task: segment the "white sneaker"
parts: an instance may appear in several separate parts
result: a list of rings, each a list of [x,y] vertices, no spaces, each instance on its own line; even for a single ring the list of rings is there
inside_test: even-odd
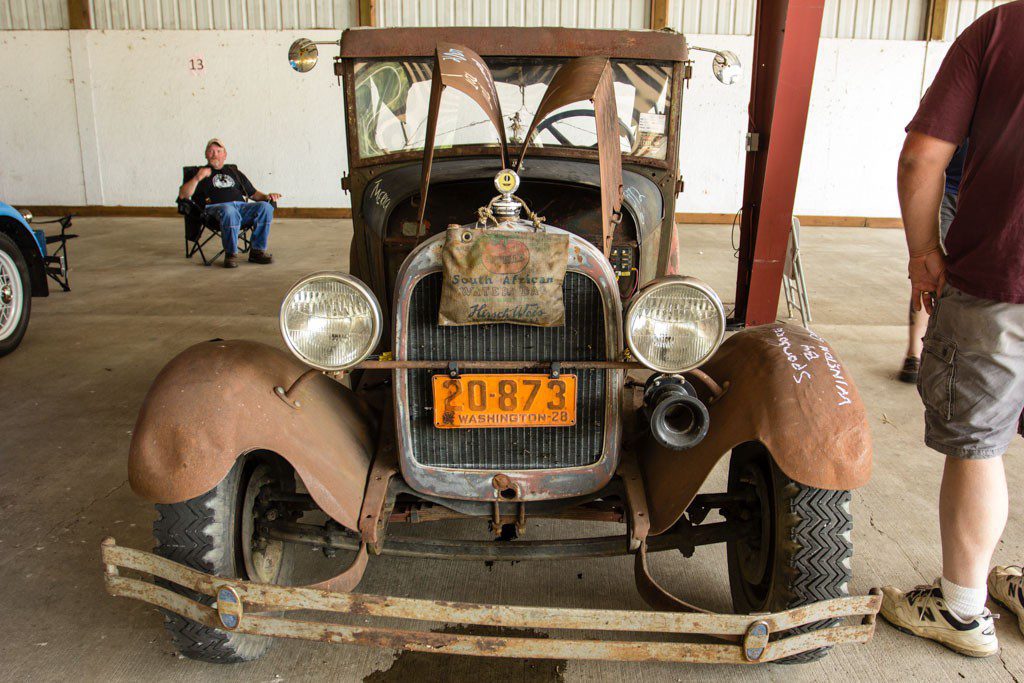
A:
[[[1021,566],[996,566],[991,571],[988,577],[987,584],[990,596],[998,603],[1011,610],[1018,617],[1018,625],[1022,633],[1024,633],[1024,585],[1024,578]]]
[[[907,633],[935,641],[960,654],[975,657],[986,657],[997,653],[999,649],[992,614],[986,608],[985,613],[968,622],[961,620],[948,609],[937,581],[933,584],[920,586],[905,593],[893,587],[884,587],[880,614],[896,628]]]

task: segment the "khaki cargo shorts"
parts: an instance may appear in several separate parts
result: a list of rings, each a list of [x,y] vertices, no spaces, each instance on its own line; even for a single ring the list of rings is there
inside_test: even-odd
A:
[[[1002,456],[1018,428],[1024,403],[1024,304],[1004,303],[975,297],[946,284],[928,324],[918,380],[918,390],[925,407],[925,443],[933,449],[950,456],[965,459],[980,459]]]

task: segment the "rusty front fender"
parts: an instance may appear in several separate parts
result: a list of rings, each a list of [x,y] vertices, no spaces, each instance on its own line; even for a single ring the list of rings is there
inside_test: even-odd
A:
[[[665,449],[649,438],[640,447],[640,460],[646,486],[653,534],[665,532],[678,520],[720,458],[742,442],[759,441],[765,445],[782,471],[793,480],[810,487],[835,490],[859,488],[870,479],[872,456],[871,438],[864,408],[852,379],[827,342],[813,332],[787,324],[776,323],[747,329],[730,337],[702,369],[720,384],[729,383],[723,395],[709,406],[710,424],[708,435],[698,446],[684,452]]]
[[[241,454],[264,449],[280,455],[294,467],[317,504],[334,520],[356,531],[372,455],[376,426],[370,413],[349,388],[321,374],[301,383],[292,397],[300,403],[297,409],[275,394],[275,387],[287,388],[309,369],[293,357],[268,345],[247,341],[213,341],[192,346],[173,359],[159,374],[145,398],[134,430],[129,455],[129,482],[136,494],[155,503],[177,503],[199,496],[216,486]]]

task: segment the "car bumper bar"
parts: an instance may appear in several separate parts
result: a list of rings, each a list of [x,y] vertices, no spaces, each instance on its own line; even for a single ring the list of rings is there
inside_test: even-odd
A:
[[[865,643],[872,637],[881,598],[878,594],[829,600],[773,614],[742,615],[576,609],[474,604],[325,591],[310,588],[273,586],[211,576],[150,553],[118,546],[110,537],[101,543],[106,587],[109,594],[141,600],[213,628],[249,634],[440,653],[500,657],[750,664],[781,659],[822,647],[845,643]],[[522,629],[554,629],[576,631],[575,637],[496,637],[297,620],[263,613],[304,610],[359,616],[361,623],[367,616],[428,622]],[[214,599],[212,608],[154,583],[158,577]],[[791,635],[784,633],[798,627],[830,619],[854,620],[810,632]],[[595,632],[638,633],[647,640],[595,639]],[[732,643],[682,642],[685,636],[714,636]],[[122,575],[121,569],[149,575],[142,579]]]

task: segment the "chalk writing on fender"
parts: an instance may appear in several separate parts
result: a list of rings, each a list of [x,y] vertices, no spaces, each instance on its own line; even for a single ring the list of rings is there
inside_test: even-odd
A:
[[[834,355],[830,347],[824,339],[809,329],[809,335],[819,343],[819,347],[823,353],[824,359],[833,378],[835,389],[840,400],[836,405],[841,406],[852,404],[852,400],[850,396],[851,387],[843,375],[843,369],[841,364]]]
[[[792,344],[786,335],[784,328],[772,328],[778,339],[779,345],[793,369],[798,372],[792,376],[796,383],[802,383],[803,379],[810,379],[812,375],[807,368],[810,361],[818,359],[823,360],[832,379],[837,398],[837,406],[844,406],[852,404],[851,392],[852,388],[843,373],[843,368],[826,341],[815,332],[808,330],[808,336],[818,344],[800,344],[801,352],[799,356],[792,351]],[[800,355],[807,362],[802,364]]]
[[[792,350],[792,344],[786,335],[784,329],[780,328],[774,328],[774,331],[779,341],[779,346],[789,362],[791,366],[796,372],[793,376],[794,381],[799,384],[805,379],[810,379],[812,376],[808,369],[808,363],[800,363],[800,358]]]
[[[850,386],[843,376],[843,368],[828,346],[823,344],[819,348],[822,350],[824,359],[833,378],[835,389],[839,399],[837,405],[840,406],[848,405],[852,403],[850,396]]]

